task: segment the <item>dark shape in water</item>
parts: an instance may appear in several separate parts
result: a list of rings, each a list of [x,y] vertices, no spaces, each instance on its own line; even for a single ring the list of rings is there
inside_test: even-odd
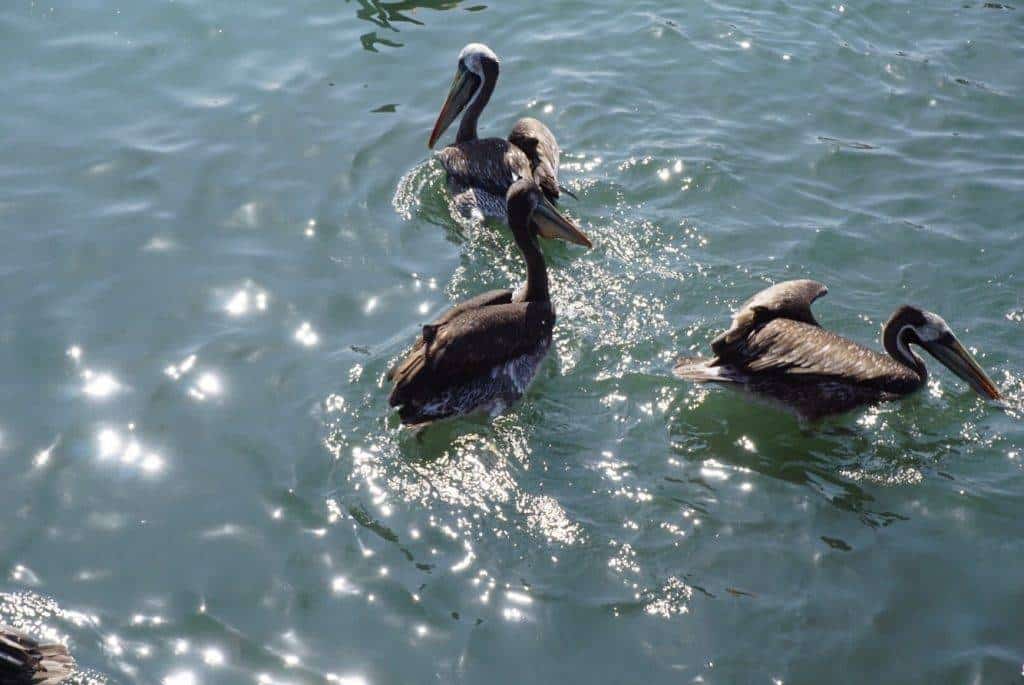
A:
[[[371,32],[360,36],[361,44],[365,50],[372,52],[380,52],[376,49],[375,45],[379,44],[384,46],[396,48],[403,47],[404,44],[385,39],[380,38],[376,32]]]
[[[836,144],[840,146],[860,150],[871,150],[876,149],[875,146],[865,143],[853,141],[846,141],[830,137],[818,136],[818,141]]]
[[[979,394],[993,400],[1001,397],[998,389],[939,316],[908,304],[898,308],[883,328],[882,340],[887,356],[819,327],[811,312],[811,303],[828,292],[823,284],[808,279],[782,282],[758,293],[735,313],[731,327],[711,343],[716,356],[710,359],[680,359],[673,372],[683,380],[723,383],[779,403],[803,417],[812,420],[876,402],[898,399],[917,391],[926,383],[928,373],[923,361],[910,347],[918,344],[970,385]]]
[[[421,26],[424,23],[404,13],[408,12],[414,12],[420,9],[449,10],[457,7],[461,0],[430,0],[387,2],[379,0],[358,0],[361,7],[357,12],[358,18],[375,24],[380,27],[398,31],[392,24],[397,23],[408,23]]]
[[[57,685],[71,675],[77,668],[74,660],[63,645],[41,643],[28,635],[10,627],[0,625],[0,682],[4,685]]]
[[[852,551],[853,548],[847,543],[841,539],[826,536],[822,536],[821,540],[827,544],[831,548],[847,552]]]

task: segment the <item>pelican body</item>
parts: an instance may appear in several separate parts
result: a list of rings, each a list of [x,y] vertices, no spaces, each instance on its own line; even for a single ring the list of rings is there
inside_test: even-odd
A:
[[[527,278],[525,286],[514,292],[508,289],[491,291],[472,298],[450,309],[434,322],[423,327],[422,333],[406,356],[389,371],[387,377],[394,385],[388,401],[391,406],[398,407],[402,424],[421,425],[452,416],[481,412],[497,415],[522,397],[549,349],[556,316],[550,298],[546,265],[537,240],[537,235],[546,235],[589,246],[586,236],[544,202],[543,191],[530,179],[521,179],[512,184],[507,194],[507,211],[513,236],[526,264]]]
[[[69,677],[76,670],[75,662],[63,645],[41,643],[28,635],[7,626],[0,625],[0,682],[4,685],[57,685]]]
[[[429,139],[427,146],[433,148],[438,139],[457,117],[462,114],[455,142],[436,153],[447,173],[448,185],[456,207],[461,215],[496,218],[507,222],[506,193],[513,182],[520,178],[533,178],[549,202],[556,203],[562,190],[557,179],[560,151],[552,132],[541,122],[532,118],[523,118],[516,123],[507,139],[495,138],[480,139],[477,134],[478,119],[493,93],[499,74],[499,59],[491,49],[481,44],[469,44],[460,53],[456,75]]]
[[[716,382],[744,388],[759,396],[778,402],[803,417],[812,420],[868,404],[902,398],[922,388],[929,376],[924,362],[910,346],[919,345],[970,385],[978,394],[991,399],[1001,398],[997,388],[939,315],[906,304],[898,309],[883,326],[882,341],[886,354],[882,354],[821,328],[811,312],[811,304],[829,291],[823,284],[808,279],[783,282],[763,290],[745,303],[734,316],[731,327],[712,342],[713,359],[681,359],[673,370],[678,377],[698,382]]]

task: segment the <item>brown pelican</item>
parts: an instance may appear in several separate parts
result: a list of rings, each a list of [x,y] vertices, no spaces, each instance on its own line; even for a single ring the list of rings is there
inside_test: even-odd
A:
[[[27,635],[10,627],[0,625],[0,683],[7,685],[57,685],[69,677],[75,670],[75,662],[63,645],[41,643]]]
[[[516,123],[507,140],[496,138],[479,139],[477,133],[478,118],[491,97],[499,75],[499,59],[486,45],[474,43],[467,46],[460,52],[456,74],[427,144],[432,148],[443,133],[465,109],[454,143],[436,153],[447,173],[449,188],[458,211],[465,216],[489,217],[507,221],[505,194],[516,178],[533,178],[551,202],[557,202],[561,191],[571,194],[559,185],[557,175],[559,165],[560,149],[551,131],[541,122],[532,118],[523,118]]]
[[[398,407],[402,424],[420,425],[451,416],[483,411],[495,416],[522,396],[550,346],[556,312],[550,300],[546,265],[537,240],[537,234],[589,246],[586,236],[552,209],[544,199],[541,189],[531,179],[521,179],[513,183],[507,194],[507,211],[512,232],[527,267],[527,284],[514,293],[507,289],[484,293],[452,307],[433,323],[423,326],[422,333],[406,356],[389,371],[387,377],[395,384],[388,400],[391,406]]]
[[[779,402],[805,418],[814,419],[855,408],[860,405],[901,398],[921,388],[928,378],[923,360],[911,349],[911,345],[921,346],[985,398],[1000,399],[1000,392],[939,315],[908,305],[898,308],[882,328],[882,342],[888,357],[821,328],[811,312],[811,303],[828,292],[826,286],[810,279],[783,282],[763,290],[746,302],[734,316],[731,327],[712,342],[713,359],[680,359],[673,372],[686,380],[732,384]]]

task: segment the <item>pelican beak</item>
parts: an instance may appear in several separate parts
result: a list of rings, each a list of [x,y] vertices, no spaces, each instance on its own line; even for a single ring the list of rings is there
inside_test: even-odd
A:
[[[548,239],[559,239],[589,248],[593,246],[589,238],[570,220],[560,213],[548,199],[542,196],[532,215],[532,220],[537,225],[539,235]]]
[[[953,335],[949,334],[934,341],[922,342],[925,349],[954,373],[962,379],[980,395],[995,400],[1002,399],[1001,393],[994,383],[981,368],[973,357]]]
[[[428,142],[428,148],[433,148],[438,139],[459,115],[471,100],[479,85],[479,78],[460,65],[451,85],[447,97],[436,121]]]

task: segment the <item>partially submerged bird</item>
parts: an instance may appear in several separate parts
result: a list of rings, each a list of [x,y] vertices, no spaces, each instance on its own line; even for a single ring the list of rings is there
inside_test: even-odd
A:
[[[551,343],[555,311],[550,299],[546,265],[536,237],[557,238],[589,247],[587,237],[546,203],[541,190],[530,178],[514,182],[507,194],[507,210],[512,233],[526,264],[527,278],[525,286],[514,292],[508,289],[491,291],[472,298],[450,309],[434,322],[423,326],[422,334],[407,355],[388,372],[387,378],[394,383],[388,404],[398,408],[402,424],[418,425],[453,416],[481,411],[496,415],[520,398],[533,378]]]
[[[74,660],[63,645],[42,643],[24,633],[7,626],[0,625],[0,685],[57,685],[75,672],[76,665]]]
[[[811,279],[782,282],[757,293],[734,315],[731,327],[712,342],[713,359],[681,359],[673,370],[678,377],[699,382],[717,382],[743,388],[765,398],[777,401],[801,416],[811,420],[875,402],[897,399],[917,391],[925,384],[928,374],[923,360],[912,350],[911,345],[921,346],[985,398],[1001,399],[999,390],[939,315],[908,305],[898,308],[883,327],[882,342],[888,356],[867,348],[820,327],[811,311],[811,303],[828,292],[824,285]]]
[[[499,75],[499,59],[487,45],[473,43],[464,47],[459,56],[457,71],[444,104],[428,141],[428,147],[433,148],[438,139],[464,110],[454,144],[436,152],[447,173],[449,187],[456,207],[463,216],[489,217],[507,221],[505,195],[516,178],[532,178],[552,203],[557,202],[561,192],[573,195],[559,185],[557,175],[559,166],[560,150],[552,132],[541,122],[532,118],[523,118],[516,123],[507,140],[498,138],[478,139],[477,126],[479,116],[491,97]]]

